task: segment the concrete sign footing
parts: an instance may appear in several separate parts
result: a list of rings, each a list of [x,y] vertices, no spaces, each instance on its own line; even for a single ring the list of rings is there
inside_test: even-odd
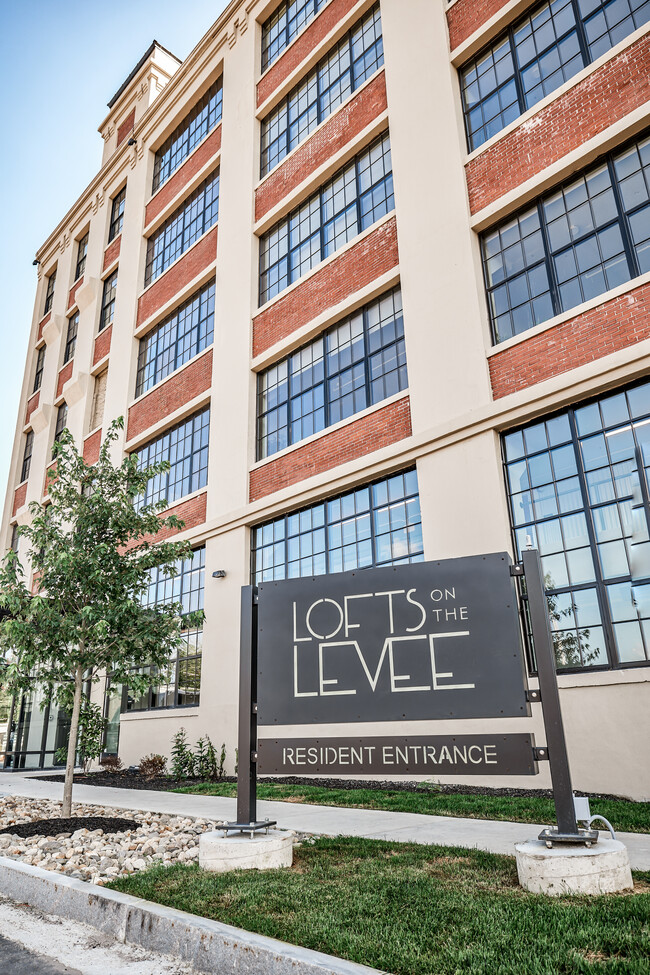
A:
[[[531,892],[559,896],[568,894],[597,895],[616,892],[634,888],[627,849],[621,841],[606,838],[589,847],[583,845],[547,847],[541,840],[531,840],[515,845],[518,875],[521,886]]]
[[[199,840],[199,865],[204,869],[215,872],[222,872],[238,869],[269,869],[292,866],[294,832],[271,829],[264,833],[257,833],[252,836],[240,833],[228,835],[215,831],[203,833]]]

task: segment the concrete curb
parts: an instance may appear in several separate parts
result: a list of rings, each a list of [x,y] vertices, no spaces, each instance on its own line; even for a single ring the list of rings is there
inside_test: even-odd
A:
[[[220,922],[202,918],[69,877],[0,857],[0,892],[19,903],[27,903],[48,913],[85,923],[123,942],[174,957],[192,965],[197,971],[222,975],[339,975],[378,975],[377,970],[240,929]]]

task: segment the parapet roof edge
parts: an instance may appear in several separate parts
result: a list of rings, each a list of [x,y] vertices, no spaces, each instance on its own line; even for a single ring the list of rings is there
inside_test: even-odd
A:
[[[148,122],[151,115],[159,106],[160,101],[177,80],[179,75],[184,76],[190,68],[191,62],[195,60],[205,43],[217,34],[238,7],[246,4],[247,9],[252,9],[257,0],[232,0],[222,13],[201,38],[184,61],[180,62],[181,67],[172,77],[159,96],[151,105],[138,123],[137,127],[138,131]],[[75,211],[80,208],[80,204],[88,199],[102,181],[111,167],[115,166],[119,156],[127,152],[128,147],[126,140],[113,154],[98,171],[53,230],[37,249],[35,254],[40,260],[44,260],[48,249],[57,243],[57,240],[65,229],[67,224],[72,223]]]
[[[176,60],[179,65],[183,62],[166,48],[154,39],[149,47],[107,104],[108,109],[112,109],[114,105],[136,75],[145,64],[156,48],[157,48]]]

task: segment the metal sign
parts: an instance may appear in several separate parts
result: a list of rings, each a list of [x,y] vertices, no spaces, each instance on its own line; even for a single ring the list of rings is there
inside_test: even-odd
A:
[[[534,738],[530,734],[467,735],[388,737],[366,737],[259,739],[258,744],[258,770],[268,774],[297,775],[379,775],[383,776],[452,774],[467,775],[533,775],[538,771],[534,755]]]
[[[517,600],[510,559],[506,552],[481,556],[374,569],[262,584],[258,586],[258,721],[259,725],[324,724],[347,722],[527,716],[526,681],[519,627]]]

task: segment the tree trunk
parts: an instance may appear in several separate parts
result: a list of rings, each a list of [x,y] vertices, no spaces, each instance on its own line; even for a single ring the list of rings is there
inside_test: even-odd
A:
[[[75,675],[75,681],[74,700],[71,718],[63,795],[62,818],[71,818],[73,777],[76,756],[83,683],[83,667],[78,664]]]

